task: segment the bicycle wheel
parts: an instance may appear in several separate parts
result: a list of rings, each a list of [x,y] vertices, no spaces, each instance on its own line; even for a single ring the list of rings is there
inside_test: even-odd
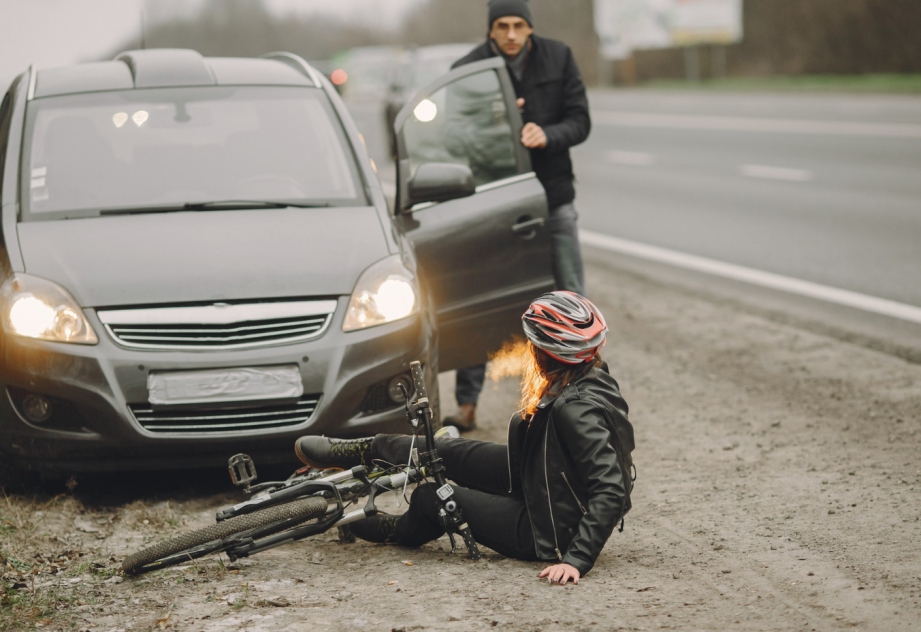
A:
[[[227,538],[250,530],[267,527],[282,522],[281,528],[287,528],[325,514],[328,505],[325,498],[311,496],[226,520],[164,541],[127,557],[122,561],[122,570],[127,574],[137,574],[194,559],[225,548]],[[262,534],[268,535],[274,532],[270,531]]]

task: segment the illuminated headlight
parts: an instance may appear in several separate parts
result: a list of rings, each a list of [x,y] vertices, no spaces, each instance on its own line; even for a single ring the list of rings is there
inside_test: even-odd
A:
[[[0,293],[2,300],[2,323],[6,332],[24,337],[61,342],[84,344],[95,344],[99,341],[90,326],[82,310],[71,295],[63,288],[52,282],[26,274],[15,274],[3,284]]]
[[[407,317],[417,312],[419,307],[418,291],[414,276],[402,263],[399,256],[395,255],[375,263],[362,273],[351,296],[343,327],[346,332],[388,323]]]

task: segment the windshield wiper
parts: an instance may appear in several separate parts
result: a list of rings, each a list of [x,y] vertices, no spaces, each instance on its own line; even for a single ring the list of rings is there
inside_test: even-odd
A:
[[[193,202],[174,205],[116,208],[100,210],[100,215],[113,215],[136,214],[159,213],[189,211],[267,209],[272,208],[322,208],[330,206],[328,202],[316,203],[284,202],[280,201],[242,200],[224,200],[223,201]]]
[[[321,208],[330,206],[328,202],[314,203],[303,202],[271,201],[249,200],[225,200],[223,201],[215,201],[196,203],[187,203],[183,205],[186,210],[223,210],[240,208],[245,209],[278,208]]]

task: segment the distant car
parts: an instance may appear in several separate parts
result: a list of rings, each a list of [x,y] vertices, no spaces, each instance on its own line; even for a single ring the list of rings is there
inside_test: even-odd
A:
[[[190,50],[146,50],[126,52],[113,61],[28,71],[15,80],[0,104],[0,458],[28,469],[68,471],[220,466],[241,450],[267,463],[291,460],[293,438],[308,433],[348,436],[405,431],[404,403],[411,360],[422,360],[437,409],[437,372],[481,362],[520,326],[520,315],[530,299],[552,286],[544,193],[516,139],[521,124],[506,70],[492,59],[449,74],[412,102],[397,119],[400,159],[396,207],[389,209],[362,139],[332,84],[300,58],[283,52],[258,59],[205,58]],[[465,99],[466,114],[451,109],[456,98]],[[494,160],[479,153],[487,146],[499,149]]]
[[[395,69],[400,49],[387,46],[373,46],[353,48],[334,57],[330,63],[328,77],[342,95],[348,99],[378,101],[384,97]]]
[[[392,130],[398,113],[415,92],[449,71],[454,62],[462,58],[474,48],[477,44],[445,44],[417,48],[404,51],[399,57],[391,74],[392,77],[385,101],[385,129]],[[396,154],[395,136],[391,134],[391,146],[392,154]]]

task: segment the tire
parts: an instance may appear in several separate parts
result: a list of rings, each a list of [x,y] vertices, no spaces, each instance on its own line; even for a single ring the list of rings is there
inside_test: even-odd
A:
[[[239,533],[283,522],[285,528],[322,516],[327,511],[327,502],[324,498],[312,496],[236,517],[164,541],[125,558],[122,563],[122,570],[127,574],[136,574],[172,565],[225,549],[224,540]],[[144,568],[158,561],[162,562],[151,568]],[[205,547],[208,543],[214,546]]]

